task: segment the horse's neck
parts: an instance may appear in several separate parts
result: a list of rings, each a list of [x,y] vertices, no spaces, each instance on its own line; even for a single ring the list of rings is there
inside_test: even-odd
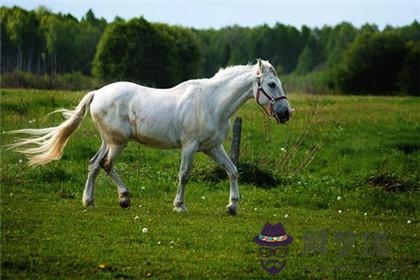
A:
[[[218,114],[221,120],[227,120],[248,100],[253,97],[253,87],[255,84],[256,78],[256,74],[252,71],[248,71],[228,80],[219,90],[217,95],[215,107]]]

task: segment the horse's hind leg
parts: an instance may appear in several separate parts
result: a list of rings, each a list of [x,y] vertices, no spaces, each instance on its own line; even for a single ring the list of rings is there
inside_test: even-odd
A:
[[[103,168],[108,174],[112,178],[113,182],[117,185],[118,189],[119,199],[119,204],[122,208],[126,208],[130,206],[130,195],[128,189],[122,180],[118,175],[115,170],[114,165],[117,158],[125,148],[126,144],[109,144],[109,149],[106,159],[105,157],[101,164]]]
[[[90,161],[89,170],[87,180],[85,185],[85,189],[84,189],[82,201],[85,207],[90,207],[94,206],[94,196],[93,196],[95,181],[96,178],[99,173],[101,166],[100,164],[103,158],[107,155],[108,149],[107,144],[103,141],[102,140],[102,145],[98,151]]]

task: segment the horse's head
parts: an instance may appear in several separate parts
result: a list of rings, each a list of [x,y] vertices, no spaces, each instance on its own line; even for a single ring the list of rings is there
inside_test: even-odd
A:
[[[275,118],[278,123],[284,123],[288,121],[293,111],[283,90],[281,81],[280,81],[274,68],[268,61],[263,61],[259,58],[256,67],[257,65],[257,88],[254,92],[254,96],[258,104],[263,107],[264,111],[270,116]]]

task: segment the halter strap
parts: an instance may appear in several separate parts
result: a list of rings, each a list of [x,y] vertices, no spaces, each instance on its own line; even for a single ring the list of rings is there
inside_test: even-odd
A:
[[[276,101],[284,99],[288,100],[286,99],[288,98],[284,95],[279,97],[273,97],[265,91],[261,84],[261,77],[258,70],[257,75],[257,87],[256,100],[257,104],[261,106],[269,117],[273,117],[273,105]],[[269,101],[269,111],[267,111],[266,107],[262,104],[259,101],[260,93],[262,93]]]

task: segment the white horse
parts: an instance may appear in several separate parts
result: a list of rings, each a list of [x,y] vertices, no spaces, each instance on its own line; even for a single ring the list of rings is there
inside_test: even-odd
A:
[[[235,66],[220,70],[215,76],[209,79],[189,80],[169,89],[154,89],[127,82],[117,82],[86,94],[74,110],[59,109],[67,119],[58,126],[41,129],[22,129],[11,133],[25,133],[35,136],[27,139],[18,139],[11,147],[27,155],[30,165],[40,165],[60,159],[64,148],[71,134],[77,129],[90,106],[90,113],[102,139],[102,145],[90,162],[89,170],[82,201],[86,207],[94,205],[94,184],[101,167],[105,170],[118,187],[119,205],[124,208],[130,205],[129,191],[114,169],[115,161],[131,139],[140,143],[159,148],[178,148],[182,149],[178,188],[174,203],[174,211],[183,212],[187,210],[184,201],[184,191],[192,166],[195,152],[201,151],[208,155],[225,169],[230,179],[230,194],[227,209],[230,214],[235,215],[239,198],[238,185],[238,171],[224,150],[223,143],[228,134],[230,117],[249,99],[254,97],[259,105],[263,107],[266,113],[273,117],[280,123],[286,122],[290,117],[292,110],[282,88],[282,85],[273,67],[266,61],[258,60],[256,65]],[[36,147],[21,147],[30,144]]]

